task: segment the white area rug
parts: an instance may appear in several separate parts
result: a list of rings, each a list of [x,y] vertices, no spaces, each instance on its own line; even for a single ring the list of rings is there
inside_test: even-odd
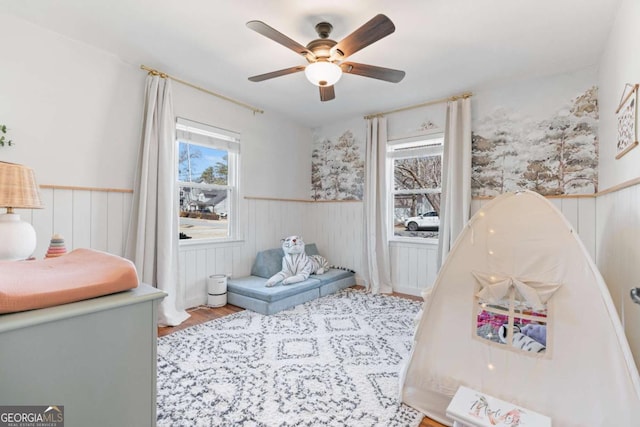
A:
[[[270,316],[244,311],[159,338],[158,349],[158,426],[338,426],[419,426],[422,414],[398,402],[399,372],[410,351],[413,329],[413,319],[421,303],[395,297],[370,295],[362,291],[348,289]]]

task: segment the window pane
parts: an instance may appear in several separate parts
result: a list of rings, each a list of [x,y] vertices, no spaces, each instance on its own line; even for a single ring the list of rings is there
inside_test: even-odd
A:
[[[526,352],[539,353],[546,353],[546,336],[547,330],[546,323],[534,322],[516,317],[514,319],[514,333],[512,343],[513,346]]]
[[[431,193],[427,194],[398,194],[394,195],[394,236],[430,238],[438,238],[440,220],[435,206],[439,209],[441,193]]]
[[[442,159],[440,155],[435,156],[431,156],[403,159],[394,159],[394,190],[400,190],[411,189],[415,190],[420,189],[437,189],[441,188],[441,179]]]
[[[228,185],[228,152],[224,150],[179,141],[179,163],[178,167],[179,181],[186,182],[203,183],[223,185]]]
[[[229,210],[229,190],[223,189],[209,189],[193,188],[185,186],[179,187],[180,195],[180,230],[182,239],[193,238],[193,239],[210,238],[225,238],[229,236],[228,212]]]
[[[478,298],[476,329],[476,335],[486,340],[505,345],[510,345],[519,350],[525,352],[539,354],[545,353],[546,349],[547,324],[546,320],[546,307],[542,310],[530,310],[526,313],[510,317],[510,304],[519,304],[513,300],[507,299],[491,304]],[[512,320],[512,328],[509,332],[510,320]]]
[[[477,316],[476,332],[478,336],[485,339],[496,343],[505,344],[505,341],[500,337],[501,327],[508,324],[508,314],[501,314],[481,309]],[[504,328],[502,328],[502,332],[504,335]]]

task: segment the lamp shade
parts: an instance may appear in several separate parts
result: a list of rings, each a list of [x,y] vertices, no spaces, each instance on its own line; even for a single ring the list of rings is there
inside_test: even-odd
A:
[[[35,175],[32,169],[22,165],[4,162],[0,162],[0,207],[11,208],[25,208],[29,209],[38,208],[43,208],[39,194],[38,186],[35,179]]]
[[[38,187],[33,170],[22,165],[4,162],[0,162],[0,207],[7,208],[7,212],[0,215],[0,240],[2,244],[0,248],[0,260],[22,260],[30,256],[36,248],[36,232],[32,225],[20,219],[19,215],[13,212],[13,208],[21,208],[30,209],[43,207],[39,195]]]
[[[305,75],[310,82],[317,86],[332,86],[339,80],[342,74],[342,70],[337,64],[326,61],[318,61],[308,65],[305,69]]]

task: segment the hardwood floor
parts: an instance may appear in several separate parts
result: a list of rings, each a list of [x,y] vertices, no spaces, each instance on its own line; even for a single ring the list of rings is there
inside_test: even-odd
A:
[[[169,335],[174,332],[212,320],[219,318],[238,312],[245,310],[242,308],[227,304],[225,306],[217,308],[213,308],[206,306],[199,306],[186,311],[192,316],[180,325],[175,327],[158,327],[158,337]],[[443,425],[426,417],[422,421],[419,427],[446,427]],[[422,298],[404,294],[394,293],[392,295],[413,300],[420,301],[423,299]],[[361,289],[363,287],[355,286],[356,289]]]
[[[200,306],[187,310],[191,317],[178,326],[172,327],[158,327],[158,337],[165,336],[180,330],[216,319],[238,312],[245,310],[242,308],[227,304],[227,305],[218,308],[214,308],[206,306]]]

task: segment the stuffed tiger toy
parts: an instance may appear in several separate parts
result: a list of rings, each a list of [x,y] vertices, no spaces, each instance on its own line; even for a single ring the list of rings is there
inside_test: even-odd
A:
[[[298,236],[289,236],[283,240],[282,248],[284,252],[284,256],[282,260],[282,270],[274,275],[266,282],[265,286],[271,287],[280,282],[285,285],[301,282],[307,279],[312,274],[322,274],[327,271],[330,267],[327,260],[323,257],[319,255],[314,255],[308,256],[305,251],[305,244],[302,238]]]

